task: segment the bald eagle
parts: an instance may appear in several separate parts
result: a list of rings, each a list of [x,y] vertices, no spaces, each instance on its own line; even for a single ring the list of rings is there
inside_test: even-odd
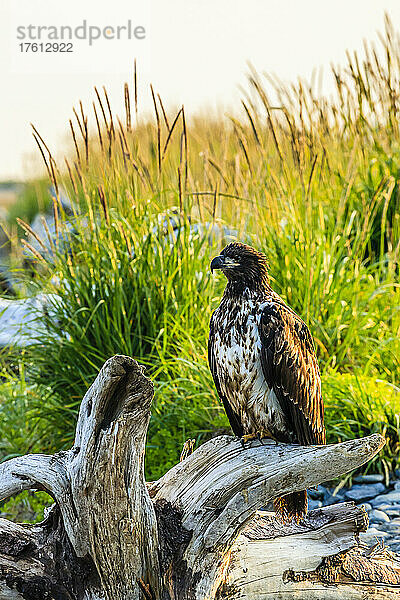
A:
[[[219,397],[222,401],[234,434],[242,438],[245,442],[254,437],[269,437],[281,442],[305,445],[325,444],[324,413],[321,391],[321,379],[313,342],[309,329],[296,313],[270,288],[267,263],[265,255],[242,243],[235,242],[228,245],[211,263],[211,270],[220,269],[227,279],[227,284],[220,304],[211,317],[208,352],[210,368]],[[307,513],[307,491],[301,491],[274,499],[275,510],[282,520],[301,520]]]

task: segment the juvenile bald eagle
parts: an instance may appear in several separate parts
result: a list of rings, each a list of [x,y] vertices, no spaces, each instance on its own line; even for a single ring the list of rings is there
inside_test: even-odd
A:
[[[325,443],[324,414],[321,392],[321,380],[313,342],[309,329],[299,317],[270,287],[265,255],[244,244],[235,242],[228,245],[211,263],[211,270],[220,269],[228,280],[221,303],[211,317],[208,353],[210,367],[218,394],[223,403],[234,434],[246,441],[255,437],[269,437],[282,442],[306,445]],[[283,520],[302,519],[307,513],[307,491],[293,493],[274,500],[275,511]]]

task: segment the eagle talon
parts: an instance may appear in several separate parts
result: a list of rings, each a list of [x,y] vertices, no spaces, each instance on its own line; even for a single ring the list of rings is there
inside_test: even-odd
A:
[[[245,448],[245,444],[254,440],[259,440],[260,444],[264,446],[263,439],[272,439],[276,441],[276,437],[275,439],[267,430],[263,430],[250,434],[243,435],[240,439],[243,448]]]

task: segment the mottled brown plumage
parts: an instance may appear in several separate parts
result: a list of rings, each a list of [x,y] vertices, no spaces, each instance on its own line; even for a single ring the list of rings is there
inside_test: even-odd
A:
[[[325,443],[324,419],[320,375],[312,338],[307,326],[296,314],[270,287],[265,256],[249,246],[239,243],[231,243],[211,263],[211,269],[221,269],[228,280],[221,303],[211,318],[209,342],[209,364],[218,393],[222,401],[234,433],[240,437],[259,434],[271,437],[279,441],[305,445]],[[302,518],[307,512],[307,497],[305,491],[275,499],[275,508],[283,519]]]

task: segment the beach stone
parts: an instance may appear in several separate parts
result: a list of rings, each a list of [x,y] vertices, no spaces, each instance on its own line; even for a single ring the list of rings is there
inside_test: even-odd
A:
[[[384,512],[380,510],[376,509],[375,509],[371,511],[369,515],[370,521],[383,522],[389,522],[390,520],[389,516]]]
[[[368,512],[372,510],[372,508],[371,504],[364,502],[361,506]]]
[[[396,481],[394,484],[394,488],[395,490],[399,490],[400,492],[400,481]]]
[[[400,503],[400,490],[395,490],[388,492],[389,493],[379,495],[372,499],[371,500],[371,504],[375,507],[379,505],[380,504],[386,503],[395,504]]]
[[[374,505],[374,508],[376,508],[385,512],[386,512],[387,509],[392,509],[394,505],[390,504],[386,502],[381,502],[380,504]],[[371,503],[372,505],[372,500]]]
[[[358,484],[378,483],[384,481],[384,474],[380,474],[376,473],[378,474],[357,475],[359,476],[354,477],[354,482]]]
[[[346,499],[357,501],[365,500],[374,498],[380,494],[385,490],[385,486],[381,483],[373,483],[367,484],[355,485],[345,493]]]
[[[395,523],[392,521],[382,523],[382,521],[379,525],[374,523],[374,526],[379,527],[379,529],[384,531],[387,532],[392,535],[396,534],[400,531],[400,527],[399,523]],[[398,535],[396,535],[396,538],[398,538]]]
[[[378,506],[377,508],[380,510],[385,510],[383,511],[391,517],[391,518],[395,518],[400,517],[400,505],[389,505],[389,507],[384,509]]]

